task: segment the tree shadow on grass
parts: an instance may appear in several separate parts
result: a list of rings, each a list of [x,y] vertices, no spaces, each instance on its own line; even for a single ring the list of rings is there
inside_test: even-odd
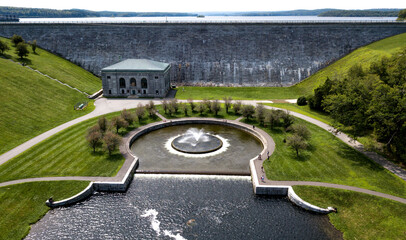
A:
[[[353,166],[365,167],[371,170],[376,171],[384,171],[384,167],[383,167],[375,162],[356,150],[348,146],[340,146],[339,150],[338,151],[338,155],[343,158],[347,159],[351,161]]]
[[[123,159],[124,158],[122,154],[119,152],[114,152],[113,154],[109,155],[107,154],[109,153],[105,153],[108,155],[106,155],[106,159],[110,161],[119,161]]]
[[[32,65],[32,61],[30,59],[26,58],[19,58],[16,60],[24,66],[27,65]]]

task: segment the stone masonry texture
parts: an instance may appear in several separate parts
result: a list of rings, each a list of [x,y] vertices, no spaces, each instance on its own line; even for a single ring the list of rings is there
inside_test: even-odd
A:
[[[37,40],[39,46],[63,57],[81,66],[97,75],[101,75],[101,69],[128,58],[143,58],[172,64],[170,72],[171,82],[175,84],[194,85],[241,86],[289,86],[299,82],[320,69],[360,47],[384,38],[406,32],[406,24],[402,23],[248,23],[225,23],[183,24],[175,23],[153,24],[110,24],[0,24],[0,36],[10,37],[14,34],[22,35],[26,41]]]

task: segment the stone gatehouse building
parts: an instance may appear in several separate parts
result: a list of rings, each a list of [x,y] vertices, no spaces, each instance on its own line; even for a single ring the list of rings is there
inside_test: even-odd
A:
[[[170,68],[170,64],[144,59],[128,59],[102,69],[101,71],[103,90],[103,95],[107,97],[127,97],[131,96],[138,97],[165,97],[170,88],[170,76],[169,72]]]

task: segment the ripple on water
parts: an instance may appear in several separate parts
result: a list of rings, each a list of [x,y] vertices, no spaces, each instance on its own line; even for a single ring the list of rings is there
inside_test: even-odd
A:
[[[341,235],[329,222],[327,216],[313,214],[294,206],[284,198],[260,197],[253,195],[251,183],[249,177],[204,177],[190,176],[172,177],[168,175],[137,175],[126,193],[98,193],[86,201],[70,207],[51,210],[46,216],[32,227],[27,239],[340,239]]]

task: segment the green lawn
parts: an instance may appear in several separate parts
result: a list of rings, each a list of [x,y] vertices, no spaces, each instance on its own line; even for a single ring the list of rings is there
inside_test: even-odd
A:
[[[77,111],[73,110],[74,105],[78,102],[85,101],[89,101],[84,95],[17,64],[4,59],[0,57],[0,85],[1,89],[0,100],[0,154],[5,152],[38,135],[61,124],[91,112],[94,108],[93,101],[90,101],[89,105],[85,110]]]
[[[263,105],[284,109],[286,109],[290,111],[299,113],[310,117],[325,123],[331,125],[331,126],[335,124],[333,119],[329,116],[329,114],[318,111],[311,109],[308,105],[304,106],[300,106],[296,104],[288,103],[266,103]]]
[[[121,167],[125,160],[118,150],[110,156],[106,152],[99,149],[94,154],[88,144],[85,138],[88,129],[97,123],[98,118],[94,118],[73,126],[49,138],[33,147],[16,157],[1,165],[0,166],[0,182],[4,182],[10,180],[37,177],[64,176],[115,176]],[[124,135],[129,131],[141,125],[137,122],[127,129],[120,129],[120,135]],[[146,118],[142,122],[143,125],[158,120]],[[109,119],[121,113],[117,112],[105,116]]]
[[[399,178],[354,149],[350,147],[330,133],[318,127],[303,120],[295,118],[295,123],[304,125],[311,131],[310,147],[306,150],[301,152],[299,158],[296,157],[296,153],[282,141],[288,136],[282,129],[276,128],[275,130],[265,129],[272,137],[276,144],[276,148],[269,160],[264,161],[264,167],[268,178],[274,180],[286,180],[309,181],[326,182],[353,186],[386,193],[406,198],[406,182]]]
[[[308,186],[293,186],[295,192],[304,200],[321,207],[333,206],[338,209],[338,213],[331,213],[328,215],[332,224],[343,233],[344,239],[393,239],[406,239],[406,205],[398,202],[366,194],[338,189]]]
[[[327,77],[333,79],[337,77],[342,76],[347,73],[348,69],[355,64],[362,64],[363,68],[368,68],[370,64],[384,56],[389,56],[406,46],[406,33],[404,33],[378,41],[369,45],[360,48],[356,50],[323,69],[322,69],[296,85],[289,87],[183,87],[178,87],[176,97],[180,99],[186,99],[190,98],[197,99],[202,99],[206,98],[211,99],[220,99],[226,96],[230,96],[234,99],[260,100],[281,99],[295,99],[300,96],[312,94],[314,89],[324,82]]]
[[[7,42],[11,50],[7,51],[5,56],[19,62],[25,63],[32,68],[38,70],[43,73],[48,75],[89,94],[93,94],[102,88],[101,80],[97,77],[91,73],[76,65],[64,59],[37,47],[35,55],[32,51],[30,46],[29,49],[30,52],[27,58],[21,60],[15,52],[15,50],[11,43],[9,39],[4,38],[0,38],[3,42]],[[36,44],[41,45],[41,41]]]
[[[211,113],[206,110],[202,115],[198,112],[194,111],[195,112],[192,112],[189,104],[188,105],[188,114],[186,117],[184,113],[181,109],[176,113],[172,114],[172,116],[169,116],[169,114],[164,112],[162,105],[157,105],[157,109],[161,115],[162,114],[165,118],[170,119],[188,117],[199,117],[216,118],[232,120],[236,119],[241,116],[236,114],[231,110],[230,109],[228,114],[227,114],[223,104],[221,104],[221,110],[218,112],[217,117],[212,111]]]
[[[57,181],[55,182],[38,182],[26,183],[3,187],[0,188],[0,211],[1,215],[0,220],[0,239],[8,240],[15,239],[22,239],[27,235],[30,229],[30,225],[38,221],[41,217],[45,215],[49,209],[44,202],[52,196],[56,200],[61,200],[72,196],[83,190],[89,183],[84,181]]]

